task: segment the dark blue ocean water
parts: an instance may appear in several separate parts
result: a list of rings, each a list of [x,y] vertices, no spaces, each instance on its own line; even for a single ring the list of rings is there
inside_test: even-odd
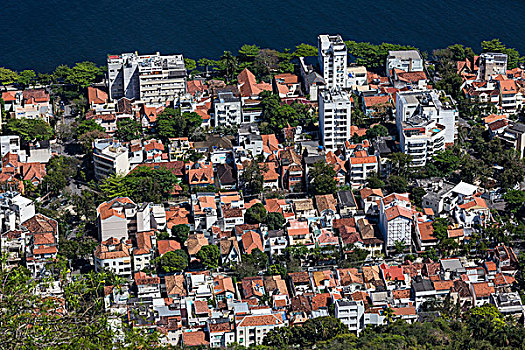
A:
[[[459,42],[478,48],[481,40],[497,38],[525,54],[525,0],[409,0],[305,0],[301,1],[281,0],[246,0],[242,1],[196,0],[2,0],[0,10],[0,65],[16,69],[30,68],[42,71],[52,70],[58,64],[89,60],[102,64],[107,54],[138,50],[142,53],[160,52],[165,53],[182,53],[189,58],[216,57],[224,50],[236,51],[243,43],[256,43],[261,46],[280,49],[304,42],[315,44],[317,33],[341,33],[346,40],[411,44],[425,51]]]

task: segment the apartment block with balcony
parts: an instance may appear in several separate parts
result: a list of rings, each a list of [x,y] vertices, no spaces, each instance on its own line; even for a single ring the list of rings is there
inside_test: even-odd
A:
[[[387,76],[390,77],[394,69],[398,69],[402,70],[406,72],[416,72],[424,70],[423,60],[420,55],[418,51],[414,50],[407,50],[405,51],[389,51],[386,62]]]
[[[414,116],[403,123],[403,128],[400,134],[400,144],[402,152],[412,156],[412,166],[417,167],[425,166],[432,158],[437,153],[445,150],[445,127],[430,119],[426,119],[418,116]]]
[[[96,139],[93,144],[93,157],[95,177],[99,179],[104,178],[112,174],[116,174],[127,175],[130,170],[130,165],[128,153],[128,148],[122,145],[119,140],[105,139]]]
[[[435,90],[427,90],[423,91],[414,91],[398,92],[396,100],[396,123],[399,133],[401,134],[404,122],[413,117],[419,117],[432,120],[443,126],[445,130],[444,135],[444,141],[446,146],[452,146],[456,137],[457,131],[456,123],[459,113],[456,107],[455,102],[452,98],[441,91]]]
[[[502,53],[492,53],[489,52],[480,54],[479,61],[478,80],[482,80],[486,81],[490,80],[498,75],[506,76],[507,70],[507,55]]]
[[[330,90],[325,90],[320,93],[319,100],[319,124],[322,142],[325,149],[329,151],[344,147],[346,141],[350,139],[351,135],[351,104],[350,96],[345,92],[340,89],[334,89]]]
[[[364,328],[364,313],[365,309],[364,304],[362,300],[352,301],[340,299],[335,302],[335,317],[339,319],[342,323],[346,325],[352,333],[357,334]]]
[[[119,55],[109,55],[107,60],[108,72],[108,79],[110,99],[115,100],[124,97],[131,99],[139,100],[150,103],[156,103],[163,104],[167,101],[172,101],[186,92],[186,71],[183,55],[171,55],[163,56],[158,53],[152,55],[138,55],[138,53],[126,53]]]
[[[242,117],[242,108],[241,99],[237,97],[230,91],[224,91],[218,93],[217,97],[214,101],[213,105],[214,111],[214,126],[229,126],[233,124],[241,124],[243,120]]]
[[[347,82],[348,78],[347,69],[347,48],[341,36],[339,35],[327,35],[323,34],[318,36],[318,56],[321,73],[327,88],[347,88]]]

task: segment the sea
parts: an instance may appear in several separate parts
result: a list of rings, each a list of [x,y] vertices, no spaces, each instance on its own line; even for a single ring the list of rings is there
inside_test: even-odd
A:
[[[479,50],[481,41],[498,38],[508,46],[516,48],[525,56],[525,0],[519,0],[316,0],[213,0],[2,0],[0,10],[0,66],[18,70],[31,69],[42,72],[50,72],[57,66],[87,60],[104,65],[108,54],[137,51],[144,54],[159,52],[166,54],[182,53],[186,57],[197,59],[201,57],[218,58],[224,50],[235,52],[245,43],[281,50],[303,42],[315,45],[318,33],[341,34],[345,40],[365,41],[373,43],[387,42],[413,45],[427,52],[456,43],[461,43]]]

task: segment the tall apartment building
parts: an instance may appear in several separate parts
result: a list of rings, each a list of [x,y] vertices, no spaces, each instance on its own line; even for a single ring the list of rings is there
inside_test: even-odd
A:
[[[124,97],[151,103],[162,103],[173,100],[185,92],[186,70],[183,55],[175,55],[161,56],[159,52],[154,55],[138,55],[138,53],[125,53],[120,55],[109,55],[107,60],[108,70],[108,79],[110,99],[114,100]]]
[[[223,92],[219,92],[217,97],[214,101],[214,126],[229,126],[233,124],[237,124],[238,125],[242,123],[242,107],[240,98],[235,96],[231,91],[225,91]]]
[[[418,51],[414,50],[409,50],[405,51],[389,51],[387,58],[386,67],[386,72],[388,77],[390,77],[393,69],[398,69],[402,70],[406,72],[415,72],[424,70],[423,64],[423,60],[420,55]]]
[[[411,117],[402,123],[402,129],[400,133],[400,145],[402,152],[412,156],[412,166],[417,167],[425,166],[427,162],[431,160],[436,153],[445,150],[445,129],[442,125],[437,124],[435,120],[416,115]]]
[[[453,145],[457,131],[456,124],[458,113],[457,109],[453,100],[442,92],[434,90],[426,90],[424,91],[414,91],[398,92],[396,100],[396,123],[400,136],[403,128],[403,123],[412,117],[420,117],[424,119],[430,119],[445,127],[445,145],[449,146]]]
[[[338,148],[343,148],[345,141],[349,140],[351,136],[351,103],[350,96],[345,92],[339,89],[323,90],[319,98],[319,124],[323,145],[327,151],[334,150]]]
[[[130,170],[130,165],[128,153],[128,148],[122,145],[118,140],[106,139],[98,139],[94,141],[93,148],[93,157],[95,177],[99,179],[106,177],[111,174],[118,174],[127,175]]]
[[[411,246],[412,242],[412,228],[414,220],[411,204],[407,194],[402,194],[394,193],[382,198],[379,202],[379,227],[384,239],[384,247],[386,252],[391,251],[395,246],[396,242],[402,242],[407,248]]]
[[[507,66],[507,55],[502,53],[482,53],[479,58],[479,62],[478,79],[487,81],[501,74],[501,75],[506,76]]]
[[[345,43],[340,35],[318,35],[318,56],[321,73],[325,81],[327,88],[347,88],[347,49]]]
[[[0,156],[3,157],[8,153],[10,153],[19,154],[20,150],[20,138],[19,136],[11,135],[3,135],[1,136],[0,137]]]

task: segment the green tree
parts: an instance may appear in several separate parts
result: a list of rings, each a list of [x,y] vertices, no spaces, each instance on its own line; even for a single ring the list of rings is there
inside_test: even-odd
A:
[[[81,219],[90,222],[96,222],[96,212],[95,208],[97,207],[97,197],[95,193],[89,190],[82,190],[80,195],[73,195],[72,200],[75,212]]]
[[[505,193],[504,198],[506,202],[506,209],[508,210],[515,215],[523,209],[525,202],[525,191],[518,190],[512,189],[510,189]]]
[[[256,56],[260,53],[261,49],[256,45],[251,45],[245,44],[240,48],[238,52],[238,56],[239,62],[246,62],[250,63],[255,61]]]
[[[130,189],[126,186],[126,182],[125,177],[121,174],[111,174],[99,182],[98,188],[102,194],[102,196],[105,200],[109,200],[118,197],[128,197],[130,194]]]
[[[97,79],[103,75],[103,71],[94,63],[85,61],[78,63],[70,70],[68,75],[65,78],[65,82],[72,85],[77,86],[77,88],[85,88],[91,85],[97,81]],[[68,71],[64,69],[64,72]]]
[[[176,250],[174,251],[169,251],[164,254],[157,259],[158,264],[161,270],[165,273],[171,273],[184,271],[187,268],[189,259],[186,253],[182,250]]]
[[[67,78],[71,75],[71,69],[69,66],[65,65],[59,65],[52,74],[52,78],[55,83],[65,83]]]
[[[166,141],[170,138],[177,137],[191,137],[194,133],[202,124],[202,117],[194,112],[187,112],[181,113],[180,109],[166,108],[159,116],[157,120],[157,128],[156,128],[158,136],[164,141]]]
[[[203,247],[202,247],[197,254],[197,257],[207,268],[212,269],[216,269],[219,265],[220,252],[218,247],[215,245],[207,245]]]
[[[24,88],[28,87],[30,85],[35,83],[36,76],[37,76],[35,72],[32,70],[22,70],[18,75],[18,77],[16,81],[18,85],[22,86]]]
[[[184,58],[185,67],[188,72],[194,71],[197,68],[197,64],[195,60],[188,58]]]
[[[95,130],[88,131],[82,134],[78,135],[77,140],[79,141],[83,148],[85,153],[90,155],[93,150],[93,142],[97,139],[104,139],[109,137],[105,132],[98,129],[93,129]]]
[[[281,212],[269,212],[266,219],[266,222],[269,230],[275,230],[283,228],[283,227],[286,222],[286,220]]]
[[[257,248],[254,248],[250,254],[246,254],[242,255],[241,262],[233,267],[234,272],[239,279],[252,276],[256,276],[260,271],[266,270],[269,260],[268,255],[263,252]]]
[[[2,297],[0,301],[0,323],[2,327],[2,347],[10,349],[95,349],[122,348],[126,347],[149,348],[159,340],[156,333],[149,334],[132,331],[123,326],[123,340],[119,340],[111,330],[111,326],[104,308],[104,292],[105,286],[112,286],[119,288],[120,280],[106,272],[84,274],[75,278],[66,278],[65,264],[60,261],[48,266],[58,272],[47,279],[38,280],[33,278],[29,271],[23,267],[16,267],[12,270],[0,269],[0,293]],[[45,297],[35,291],[40,288],[45,289],[51,287],[52,281],[59,281],[64,294],[59,298]]]
[[[422,197],[426,195],[426,191],[424,188],[420,187],[416,187],[414,188],[413,188],[410,194],[410,197],[413,201],[416,206],[421,207],[422,205]]]
[[[356,64],[365,66],[368,68],[381,68],[385,66],[386,59],[389,51],[393,50],[397,51],[402,50],[414,50],[414,47],[385,43],[377,45],[365,42],[346,41],[345,43],[347,47],[348,54],[355,59]]]
[[[232,80],[236,71],[238,66],[238,62],[236,57],[229,51],[224,51],[224,52],[220,59],[220,65],[222,69],[222,73],[225,79],[229,82]]]
[[[398,240],[394,242],[394,249],[397,254],[399,254],[403,253],[406,249],[406,243],[405,245],[404,241]]]
[[[18,135],[22,140],[27,141],[37,141],[48,140],[53,137],[53,130],[49,124],[42,120],[38,119],[32,119],[23,118],[19,119],[9,119],[6,124],[4,130],[4,135]]]
[[[258,164],[253,160],[244,170],[241,176],[244,188],[246,193],[250,195],[256,195],[261,193],[263,189],[263,176],[260,168]]]
[[[53,156],[48,163],[46,167],[46,174],[40,186],[50,192],[58,194],[65,188],[71,179],[77,174],[78,170],[79,162],[76,158],[64,156]]]
[[[202,58],[198,60],[197,63],[199,67],[203,67],[205,70],[205,74],[207,78],[209,74],[209,67],[214,66],[216,66],[216,61],[205,58]]]
[[[15,71],[2,67],[0,67],[0,82],[3,86],[12,84],[18,80],[18,75]]]
[[[293,56],[296,57],[300,57],[317,56],[318,54],[318,50],[315,46],[303,43],[301,43],[295,47],[295,51],[293,52]]]
[[[404,177],[392,175],[391,176],[387,178],[386,189],[390,192],[403,193],[407,192],[408,187],[408,183],[406,179]]]
[[[384,181],[380,179],[377,175],[372,175],[367,178],[367,187],[374,189],[378,189],[377,188],[381,189],[385,187],[386,185]]]
[[[413,159],[411,155],[400,152],[396,152],[398,153],[392,153],[389,158],[389,161],[392,167],[392,172],[394,175],[405,176],[409,171],[409,167]]]
[[[176,225],[172,227],[171,231],[173,236],[179,243],[184,244],[188,237],[190,232],[190,228],[188,225],[184,224],[179,224],[181,225]]]
[[[388,136],[388,130],[385,126],[381,125],[376,125],[366,131],[366,137],[371,140],[375,140],[379,137],[386,136]]]
[[[248,209],[246,210],[245,217],[245,222],[249,224],[258,224],[266,222],[267,216],[268,214],[266,209],[263,204],[259,203],[256,203]]]
[[[105,129],[94,120],[92,119],[88,119],[90,120],[83,120],[75,126],[75,133],[78,139],[81,135],[82,135],[88,132],[97,130],[95,131],[105,132]]]
[[[117,125],[117,130],[116,135],[119,140],[127,142],[133,140],[142,138],[142,129],[141,124],[133,119],[129,118],[118,120]]]
[[[309,170],[309,174],[310,190],[315,194],[323,195],[324,194],[334,194],[337,190],[337,182],[335,178],[336,174],[333,166],[327,163],[319,162],[313,165],[312,169]]]

